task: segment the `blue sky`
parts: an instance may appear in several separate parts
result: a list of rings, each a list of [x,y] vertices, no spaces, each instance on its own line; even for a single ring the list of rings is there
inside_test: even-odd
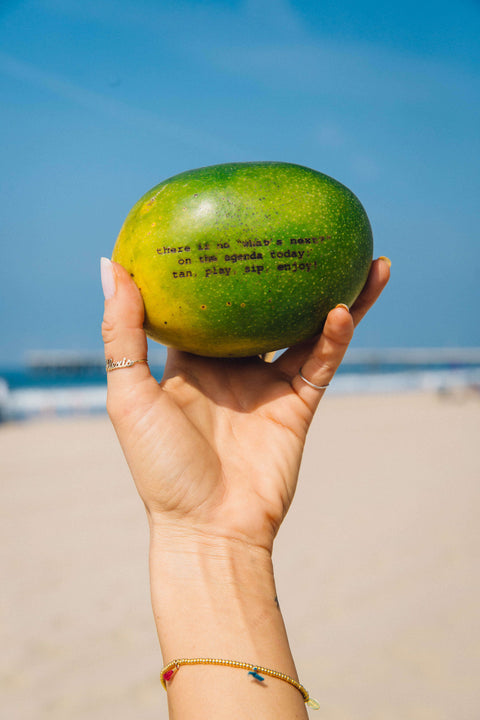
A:
[[[480,1],[387,3],[375,1],[256,0],[215,2],[192,0],[27,0],[0,4],[0,111],[1,165],[0,224],[2,254],[0,291],[1,321],[0,363],[18,362],[29,349],[99,349],[102,303],[98,268],[100,255],[110,255],[121,224],[133,203],[153,185],[174,174],[195,167],[228,161],[279,160],[307,165],[339,179],[356,193],[367,210],[374,230],[375,253],[389,255],[393,261],[391,286],[356,335],[356,347],[480,346],[479,298],[480,251],[479,214],[480,182]]]

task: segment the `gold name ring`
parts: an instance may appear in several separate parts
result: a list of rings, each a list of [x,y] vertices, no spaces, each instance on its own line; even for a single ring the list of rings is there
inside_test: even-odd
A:
[[[106,361],[105,369],[107,373],[115,370],[127,368],[131,367],[138,363],[146,363],[149,361],[146,359],[133,360],[125,358],[119,361],[115,361],[109,357]]]

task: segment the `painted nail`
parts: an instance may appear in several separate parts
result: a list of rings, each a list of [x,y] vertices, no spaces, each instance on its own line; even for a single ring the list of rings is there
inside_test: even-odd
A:
[[[343,308],[349,312],[349,308],[346,304],[342,303],[340,303],[335,306],[335,310],[337,308]]]
[[[101,282],[105,300],[112,298],[115,293],[116,287],[114,274],[113,270],[113,266],[111,262],[108,258],[102,257],[101,260]]]
[[[384,256],[381,256],[377,259],[382,260],[387,263],[390,268],[391,266],[391,261],[388,257]]]

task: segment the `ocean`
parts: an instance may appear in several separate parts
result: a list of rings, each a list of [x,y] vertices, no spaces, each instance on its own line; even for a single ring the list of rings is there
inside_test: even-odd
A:
[[[21,421],[36,417],[56,417],[105,413],[106,397],[106,376],[102,358],[86,356],[75,353],[35,353],[24,365],[11,368],[0,368],[0,422]],[[445,394],[464,389],[480,393],[480,348],[470,348],[350,350],[327,392],[334,395],[413,392],[418,391],[430,391]],[[155,377],[162,378],[164,366],[164,354],[149,364]]]

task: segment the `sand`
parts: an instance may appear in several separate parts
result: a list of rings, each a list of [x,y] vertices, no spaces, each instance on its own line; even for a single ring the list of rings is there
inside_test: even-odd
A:
[[[310,715],[323,720],[477,720],[480,716],[480,535],[478,512],[480,497],[480,397],[467,394],[442,397],[432,394],[394,396],[326,397],[309,434],[297,496],[277,540],[275,559],[278,593],[301,681],[321,703],[321,711]],[[147,530],[143,507],[137,496],[109,421],[103,417],[28,422],[0,427],[1,500],[0,549],[2,581],[0,659],[2,716],[11,720],[91,720],[167,720],[166,699],[157,678],[161,662],[149,601],[147,562]]]

